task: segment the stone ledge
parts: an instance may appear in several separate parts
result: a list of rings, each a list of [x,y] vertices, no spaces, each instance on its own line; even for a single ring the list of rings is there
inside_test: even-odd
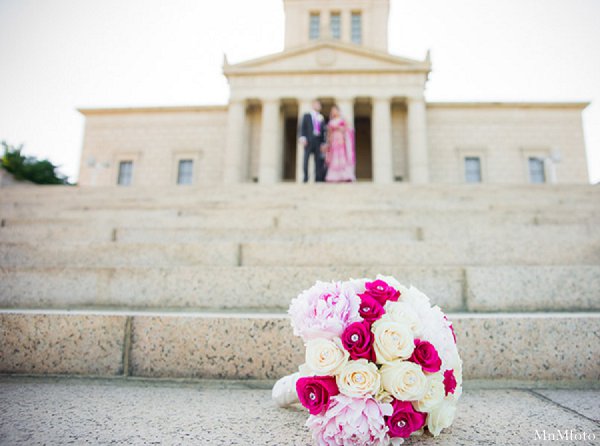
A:
[[[299,338],[293,337],[287,316],[276,314],[90,311],[31,310],[5,310],[0,313],[2,332],[0,373],[56,373],[114,375],[122,369],[125,375],[162,378],[184,378],[273,379],[294,371],[303,360],[304,349]],[[449,314],[454,323],[464,364],[465,379],[568,380],[600,380],[600,313],[545,314],[476,314]],[[109,339],[103,343],[95,342],[97,330],[107,324],[114,328],[100,339]],[[25,356],[17,351],[20,345],[30,346]],[[131,317],[130,331],[125,332],[125,323]],[[96,365],[96,355],[101,359],[100,366]],[[47,342],[49,332],[54,342]]]

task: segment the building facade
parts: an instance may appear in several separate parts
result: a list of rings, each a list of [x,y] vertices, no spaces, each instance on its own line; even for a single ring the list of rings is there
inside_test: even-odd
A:
[[[81,185],[160,185],[258,182],[265,184],[301,180],[301,160],[303,149],[297,142],[297,123],[315,98],[321,99],[325,115],[335,102],[354,127],[356,134],[357,179],[384,184],[400,181],[415,183],[588,183],[582,114],[588,103],[432,103],[425,100],[424,94],[431,67],[429,54],[421,61],[390,55],[387,48],[389,0],[284,0],[286,22],[285,47],[282,52],[237,64],[229,64],[225,57],[223,70],[231,88],[228,106],[168,107],[80,110],[86,120],[79,181]]]

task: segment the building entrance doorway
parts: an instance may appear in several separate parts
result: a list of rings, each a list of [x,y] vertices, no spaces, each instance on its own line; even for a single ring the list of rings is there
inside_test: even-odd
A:
[[[355,117],[355,130],[356,152],[356,176],[358,181],[372,181],[372,143],[371,120],[369,116],[361,117]]]

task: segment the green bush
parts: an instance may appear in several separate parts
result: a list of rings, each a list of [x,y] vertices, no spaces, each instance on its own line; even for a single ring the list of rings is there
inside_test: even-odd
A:
[[[62,185],[69,184],[67,177],[57,172],[57,167],[48,160],[39,160],[35,157],[25,156],[21,153],[23,149],[23,145],[17,147],[11,146],[2,140],[1,144],[4,150],[4,154],[0,161],[0,166],[13,175],[18,180],[26,180],[38,184],[45,184]]]

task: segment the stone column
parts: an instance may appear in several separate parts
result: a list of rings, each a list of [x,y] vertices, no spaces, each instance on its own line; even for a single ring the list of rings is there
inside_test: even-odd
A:
[[[408,141],[409,179],[411,183],[424,184],[429,182],[429,165],[427,141],[426,105],[423,97],[407,98],[407,119]]]
[[[280,142],[280,103],[279,99],[264,99],[262,102],[262,112],[261,141],[259,171],[259,183],[264,184],[275,184],[281,180],[282,167],[280,161],[282,148]]]
[[[391,109],[391,99],[387,97],[373,99],[372,126],[372,153],[373,175],[373,182],[380,184],[388,184],[394,182],[393,173],[392,142]]]
[[[228,119],[224,160],[224,169],[223,174],[224,182],[229,184],[240,183],[246,179],[243,173],[245,156],[244,152],[247,146],[246,122],[246,106],[245,101],[239,100],[233,100],[229,103],[228,114]]]
[[[352,128],[354,128],[354,98],[341,98],[335,100],[340,109],[342,114],[346,119]]]
[[[296,182],[300,183],[303,182],[303,166],[304,152],[305,146],[298,141],[297,146],[296,171]],[[312,99],[300,99],[298,106],[298,128],[300,128],[304,114],[310,112],[312,105]]]

